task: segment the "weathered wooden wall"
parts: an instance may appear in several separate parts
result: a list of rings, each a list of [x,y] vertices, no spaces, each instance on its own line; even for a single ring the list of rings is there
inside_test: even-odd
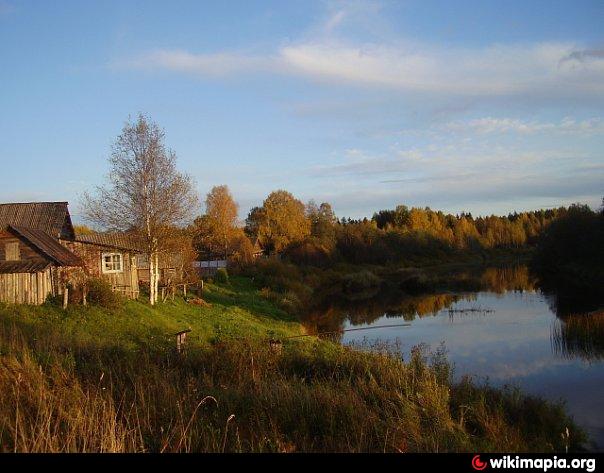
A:
[[[139,289],[138,281],[139,281],[136,257],[129,252],[123,250],[110,248],[93,244],[75,241],[61,240],[62,244],[81,258],[84,262],[87,271],[90,276],[103,279],[107,281],[118,291],[129,297],[138,297]],[[118,273],[102,273],[102,254],[108,252],[122,253],[123,271]]]
[[[49,294],[54,295],[55,291],[51,274],[51,269],[49,268],[44,271],[32,273],[18,273],[0,274],[0,302],[20,304],[31,304],[38,305],[44,303]]]
[[[159,285],[166,285],[170,282],[175,283],[180,283],[183,279],[182,258],[180,254],[176,253],[172,254],[159,254]],[[138,280],[147,283],[150,281],[150,272],[148,258],[146,254],[138,254],[136,257],[136,261],[138,272]]]

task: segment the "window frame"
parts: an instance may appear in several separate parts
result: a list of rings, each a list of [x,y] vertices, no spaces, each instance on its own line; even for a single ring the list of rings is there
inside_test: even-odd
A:
[[[101,268],[103,274],[116,274],[124,272],[124,258],[122,253],[116,252],[103,252],[101,256]],[[115,269],[116,263],[115,257],[119,257],[119,269]],[[111,257],[111,262],[107,262],[104,260],[108,257]],[[107,269],[107,264],[111,264],[111,269]]]

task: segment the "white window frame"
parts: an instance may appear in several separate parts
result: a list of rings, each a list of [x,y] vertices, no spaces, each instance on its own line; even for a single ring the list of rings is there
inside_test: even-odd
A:
[[[111,252],[102,253],[101,261],[102,269],[102,274],[111,274],[122,273],[124,269],[124,259],[122,253]],[[104,260],[108,257],[112,258],[110,264]],[[119,261],[119,269],[115,269],[115,263]],[[108,269],[107,266],[109,264],[111,265],[111,269]],[[118,261],[113,258],[119,257]]]

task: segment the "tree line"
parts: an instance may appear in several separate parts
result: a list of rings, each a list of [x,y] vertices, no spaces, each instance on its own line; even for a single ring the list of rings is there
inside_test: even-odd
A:
[[[518,248],[536,243],[539,236],[550,223],[568,211],[562,208],[515,213],[504,216],[473,217],[470,213],[448,214],[428,208],[409,208],[401,204],[392,210],[380,210],[369,219],[338,218],[329,203],[303,202],[284,189],[270,192],[261,205],[251,209],[243,226],[237,225],[236,215],[237,205],[226,186],[216,186],[208,194],[206,200],[206,213],[195,220],[193,231],[196,248],[201,255],[222,255],[248,261],[254,248],[260,247],[265,253],[282,255],[295,262],[319,265],[337,260],[352,263],[368,263],[381,264],[400,261],[412,257],[435,257],[458,252],[476,252],[496,248]]]

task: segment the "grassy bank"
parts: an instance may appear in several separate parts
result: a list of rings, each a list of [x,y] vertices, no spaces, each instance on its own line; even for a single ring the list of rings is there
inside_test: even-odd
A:
[[[0,307],[0,391],[4,394],[0,410],[0,450],[5,451],[346,451],[546,451],[578,448],[584,438],[560,407],[513,391],[476,387],[470,381],[452,385],[449,366],[440,354],[427,358],[419,351],[405,364],[384,346],[371,353],[356,351],[310,337],[284,340],[282,352],[271,352],[267,339],[302,334],[302,327],[285,312],[275,306],[245,278],[233,278],[230,285],[208,285],[204,297],[211,306],[192,305],[180,299],[152,308],[138,302],[128,302],[116,309],[74,306],[65,311],[55,306],[29,307]],[[175,354],[173,333],[184,328],[192,328],[186,354]],[[560,436],[568,426],[571,434],[567,442]]]

